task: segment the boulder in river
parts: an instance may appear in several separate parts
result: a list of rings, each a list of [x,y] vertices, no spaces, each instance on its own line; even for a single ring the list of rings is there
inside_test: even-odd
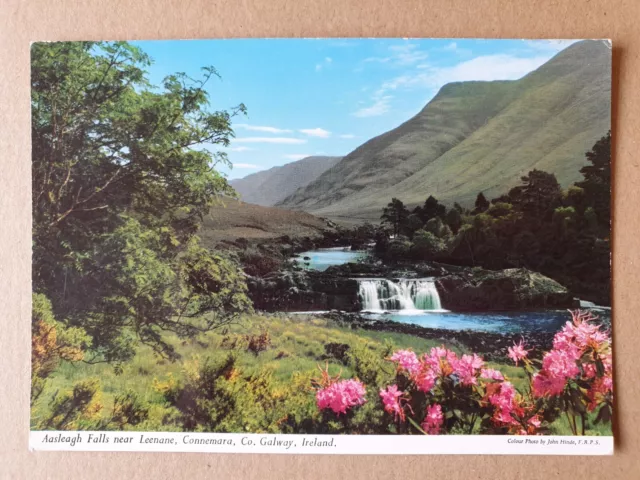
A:
[[[567,289],[556,281],[536,272],[531,271],[524,268],[515,268],[495,271],[481,270],[469,270],[465,272],[443,276],[436,280],[436,285],[443,308],[456,311],[519,310],[537,308],[568,308],[572,306],[572,297]]]

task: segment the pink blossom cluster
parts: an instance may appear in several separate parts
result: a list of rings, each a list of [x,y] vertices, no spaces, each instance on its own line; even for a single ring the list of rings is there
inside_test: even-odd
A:
[[[409,350],[397,350],[390,358],[390,360],[397,363],[399,368],[407,372],[411,375],[416,375],[421,368],[421,365],[416,355],[413,351]]]
[[[395,419],[403,421],[405,420],[405,414],[403,406],[401,403],[404,392],[398,389],[397,385],[389,385],[386,389],[381,389],[379,393],[385,410],[388,413],[393,414]]]
[[[366,402],[365,396],[366,392],[364,385],[360,381],[353,379],[335,381],[324,388],[317,390],[316,395],[317,406],[321,410],[328,408],[337,414],[344,414],[352,407],[361,405]]]
[[[433,389],[439,376],[444,377],[451,375],[455,375],[458,381],[464,385],[477,385],[477,379],[485,363],[477,354],[469,355],[463,355],[459,359],[456,353],[443,347],[436,347],[431,349],[430,354],[424,354],[419,360],[415,353],[409,350],[398,350],[389,358],[398,364],[398,369],[407,373],[420,391],[427,393]]]
[[[572,312],[572,321],[566,323],[562,330],[555,335],[552,350],[545,354],[543,358],[542,369],[533,376],[532,385],[533,394],[539,397],[560,395],[564,390],[568,380],[582,376],[586,379],[594,380],[593,386],[589,394],[594,401],[605,395],[612,390],[611,369],[611,356],[608,333],[600,331],[600,327],[592,322],[593,318],[589,313],[579,312]],[[605,370],[602,379],[596,378],[597,374],[595,364],[596,356],[602,361]]]
[[[528,355],[528,351],[524,347],[524,342],[522,339],[518,344],[514,344],[513,346],[508,348],[508,356],[514,361],[517,367],[519,361],[525,359]]]
[[[439,434],[444,421],[444,417],[442,411],[441,405],[437,404],[429,405],[426,410],[426,414],[423,422],[421,426],[424,431],[428,434],[433,435]]]
[[[481,369],[480,377],[483,379],[502,381],[504,380],[504,376],[503,375],[500,371],[493,369]]]
[[[523,412],[516,398],[517,393],[513,385],[509,381],[504,381],[497,385],[496,386],[496,392],[488,395],[488,400],[495,408],[495,412],[493,418],[494,422],[504,425],[518,425],[517,421],[512,414],[521,416]]]

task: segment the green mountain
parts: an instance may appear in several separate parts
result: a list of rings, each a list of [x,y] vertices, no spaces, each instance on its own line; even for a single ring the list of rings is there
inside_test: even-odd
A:
[[[536,70],[516,81],[462,82],[448,84],[415,116],[398,127],[363,144],[307,186],[298,190],[277,205],[285,208],[299,209],[337,220],[378,220],[382,208],[395,196],[411,206],[422,203],[429,194],[445,203],[457,202],[470,206],[480,190],[489,198],[500,195],[519,182],[520,177],[535,168],[554,173],[564,187],[581,178],[579,170],[585,163],[584,153],[610,129],[611,49],[605,42],[588,40],[572,44]]]
[[[325,156],[310,156],[294,162],[249,175],[241,179],[232,180],[230,183],[240,195],[243,201],[264,206],[273,206],[300,188],[305,186],[316,179],[328,169],[337,163],[343,157]]]

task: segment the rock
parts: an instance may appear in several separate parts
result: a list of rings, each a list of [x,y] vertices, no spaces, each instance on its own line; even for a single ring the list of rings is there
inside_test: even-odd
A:
[[[573,303],[572,298],[567,289],[557,282],[541,274],[523,268],[494,271],[482,270],[475,270],[443,276],[436,280],[436,285],[443,308],[455,311],[517,310],[535,308],[570,308]]]
[[[381,264],[361,263],[356,263],[352,262],[339,265],[329,266],[324,273],[330,275],[349,277],[367,276],[374,277],[383,277],[389,274],[391,268]]]
[[[309,311],[334,309],[348,311],[359,311],[358,284],[356,280],[324,274],[323,272],[303,271],[280,271],[263,278],[249,277],[247,283],[249,290],[249,295],[253,302],[255,309],[269,311]]]

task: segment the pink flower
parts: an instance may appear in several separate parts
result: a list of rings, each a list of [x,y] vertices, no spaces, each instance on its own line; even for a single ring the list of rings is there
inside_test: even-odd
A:
[[[524,349],[524,342],[522,339],[518,344],[514,344],[513,346],[508,348],[508,355],[515,363],[517,367],[519,360],[525,359],[528,355],[528,351]]]
[[[390,358],[390,360],[396,362],[400,368],[405,370],[411,375],[417,374],[420,370],[421,366],[416,355],[413,351],[409,350],[397,350]]]
[[[419,390],[426,393],[430,391],[434,387],[437,380],[437,374],[430,368],[427,367],[421,371],[414,377],[414,381],[418,389]]]
[[[452,371],[453,365],[458,361],[457,356],[454,352],[443,347],[435,347],[431,349],[430,354],[424,354],[423,358],[423,362],[433,370],[438,375],[449,375]]]
[[[553,377],[544,371],[540,371],[533,376],[532,383],[532,389],[534,396],[539,397],[560,395],[563,391],[566,383],[566,379],[562,377]]]
[[[589,379],[592,379],[596,377],[597,373],[596,367],[594,363],[583,363],[582,366],[584,372],[584,376]]]
[[[541,424],[541,420],[539,416],[537,414],[529,419],[527,423],[531,426],[537,429],[540,428]]]
[[[441,427],[444,421],[441,405],[437,404],[427,406],[426,415],[423,422],[421,426],[423,430],[427,433],[431,435],[435,435],[440,433]]]
[[[589,399],[588,410],[593,411],[597,406],[597,405],[603,401],[605,396],[613,391],[613,381],[611,376],[604,376],[596,379],[590,389],[587,393]]]
[[[513,418],[512,413],[521,414],[521,409],[516,400],[516,391],[511,383],[505,381],[499,385],[499,392],[489,395],[489,401],[495,408],[493,419],[496,423],[507,425],[516,425],[519,423]]]
[[[554,396],[560,394],[564,389],[568,379],[576,377],[580,372],[573,354],[573,350],[569,349],[554,349],[544,355],[542,367],[542,370],[533,376],[533,391],[534,395],[540,397],[548,395]]]
[[[493,369],[482,369],[480,374],[481,378],[501,381],[505,379],[503,375],[500,371]]]
[[[453,363],[453,369],[459,380],[464,385],[477,385],[477,370],[481,368],[484,364],[483,360],[475,354],[472,355],[464,355],[458,360]]]
[[[358,380],[350,379],[336,382],[316,392],[317,407],[321,410],[328,408],[338,415],[346,413],[352,407],[364,404],[366,401],[365,397],[366,391],[364,385]]]
[[[386,412],[391,414],[393,413],[396,420],[399,418],[403,421],[405,420],[405,414],[403,409],[400,403],[400,398],[405,393],[398,390],[397,385],[392,385],[380,390],[380,395]]]

